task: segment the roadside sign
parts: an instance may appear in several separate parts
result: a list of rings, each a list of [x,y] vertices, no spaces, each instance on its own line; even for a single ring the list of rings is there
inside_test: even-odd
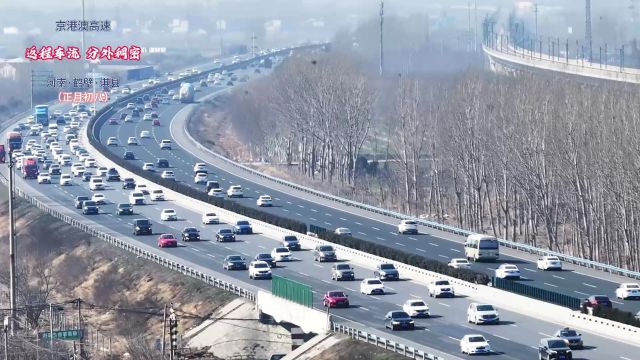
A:
[[[65,330],[53,331],[53,338],[60,340],[80,340],[83,334],[83,330],[79,330],[75,329],[76,330]],[[39,338],[45,341],[49,341],[51,337],[51,332],[39,332]]]

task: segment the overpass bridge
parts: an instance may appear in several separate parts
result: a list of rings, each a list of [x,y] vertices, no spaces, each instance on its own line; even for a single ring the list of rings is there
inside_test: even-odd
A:
[[[499,73],[516,74],[525,71],[546,71],[558,73],[558,75],[569,75],[578,76],[591,79],[615,81],[636,84],[640,84],[640,69],[628,68],[618,65],[605,64],[589,62],[587,59],[572,59],[567,57],[555,56],[523,48],[510,46],[489,46],[485,44],[483,47],[483,51],[488,60],[491,70]]]

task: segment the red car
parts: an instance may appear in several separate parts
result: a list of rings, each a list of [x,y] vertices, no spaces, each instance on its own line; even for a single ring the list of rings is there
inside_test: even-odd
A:
[[[119,124],[117,119],[115,118],[111,118],[108,123],[110,124],[108,125],[117,125]]]
[[[328,291],[323,297],[323,305],[330,308],[335,307],[349,307],[349,303],[348,296],[342,291]]]
[[[167,247],[177,247],[178,243],[176,238],[171,234],[162,234],[158,239],[158,247],[162,248]]]
[[[159,119],[154,119],[152,123],[153,126],[160,126],[160,122]]]

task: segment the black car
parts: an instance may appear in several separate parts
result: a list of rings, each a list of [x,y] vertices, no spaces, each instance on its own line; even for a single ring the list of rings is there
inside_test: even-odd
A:
[[[125,120],[125,118],[126,118],[128,114],[126,112],[122,112],[120,115],[120,120]]]
[[[406,312],[402,311],[389,311],[385,317],[385,328],[390,328],[391,330],[395,330],[399,328],[404,329],[412,330],[416,327],[413,319]]]
[[[135,160],[135,156],[133,152],[131,151],[125,151],[123,155],[123,159],[126,160]]]
[[[52,164],[49,169],[50,175],[61,175],[61,171],[60,166],[56,164]]]
[[[199,241],[200,239],[200,233],[198,229],[193,227],[187,227],[183,229],[182,234],[182,241]]]
[[[133,215],[133,207],[131,204],[127,203],[119,203],[117,206],[116,211],[116,215]]]
[[[84,182],[88,182],[94,174],[92,172],[88,171],[84,171],[82,174],[82,181]]]
[[[53,163],[53,161],[51,160],[45,160],[43,164],[43,170],[48,170],[50,168]]]
[[[206,190],[207,194],[211,189],[217,189],[221,187],[217,181],[207,181],[206,184]]]
[[[131,117],[140,117],[140,111],[137,110],[139,109],[133,109],[132,112]]]
[[[540,344],[538,349],[539,355],[539,359],[546,360],[572,360],[572,354],[571,350],[567,344],[564,339],[558,338],[545,338],[540,340]]]
[[[137,97],[135,103],[138,104],[144,104],[145,99],[144,101],[143,97]],[[148,95],[144,95],[144,96],[148,98]]]
[[[142,102],[136,102],[139,104],[144,105],[144,103],[149,101],[150,100],[150,96],[147,94],[145,94],[141,99],[140,97],[141,101]]]
[[[90,200],[91,199],[87,196],[77,196],[75,199],[75,208],[78,209],[82,209],[83,207],[83,202],[86,201]]]
[[[135,189],[136,183],[135,185],[135,180],[132,178],[125,178],[123,181],[122,185],[122,189]]]
[[[301,250],[301,246],[296,236],[294,235],[285,235],[283,238],[283,246],[288,248],[291,251],[299,251]]]
[[[99,212],[99,208],[96,202],[89,200],[85,200],[87,201],[83,201],[82,209],[82,213],[86,215],[94,214],[98,214]]]
[[[273,258],[269,253],[258,253],[254,258],[254,260],[259,261],[263,261],[268,263],[271,268],[276,267],[276,262]]]
[[[150,220],[146,219],[137,219],[133,221],[133,235],[151,235],[152,233],[152,225]]]
[[[110,168],[107,173],[107,181],[120,181],[120,176],[118,172],[115,168]]]
[[[247,270],[247,267],[245,259],[242,256],[238,255],[229,255],[224,259],[223,264],[223,269],[228,270]]]
[[[235,242],[235,235],[232,229],[226,228],[222,228],[218,230],[216,234],[216,241],[221,242],[226,242],[228,241]]]
[[[170,167],[168,159],[158,158],[156,163],[156,167],[159,168],[168,168]]]
[[[232,86],[235,84],[231,81],[228,81],[226,85],[228,86]]]

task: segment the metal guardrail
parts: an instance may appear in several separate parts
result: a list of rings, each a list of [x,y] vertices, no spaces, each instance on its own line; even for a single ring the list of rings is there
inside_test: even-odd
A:
[[[474,234],[474,232],[447,225],[425,220],[390,210],[361,203],[323,192],[294,183],[266,174],[234,161],[205,147],[194,139],[185,125],[185,132],[190,141],[195,144],[198,148],[224,161],[229,164],[263,178],[288,187],[349,206],[382,215],[398,219],[410,219],[415,221],[419,224],[426,227],[463,236]],[[636,279],[640,279],[640,272],[636,272],[611,265],[609,265],[586,259],[572,256],[549,250],[534,247],[530,245],[515,242],[503,239],[498,239],[500,245],[504,247],[542,256],[556,256],[565,262],[610,273],[624,276]]]
[[[371,344],[413,359],[428,360],[445,360],[444,358],[436,356],[391,340],[360,330],[352,328],[342,324],[332,323],[332,330],[335,332],[347,335],[353,339]]]
[[[115,236],[106,233],[98,229],[92,224],[85,223],[79,220],[58,211],[49,206],[34,196],[28,194],[19,188],[16,187],[14,191],[19,196],[48,214],[95,237],[145,259],[150,260],[158,264],[181,273],[215,287],[230,292],[254,302],[256,301],[256,297],[255,293],[233,284],[201,272],[188,266],[166,258],[159,254],[151,252],[129,243]],[[8,181],[4,176],[0,175],[0,182],[8,187]]]
[[[520,282],[494,277],[490,278],[492,286],[498,289],[504,290],[546,302],[566,307],[572,310],[578,310],[581,306],[581,300],[578,298],[553,291],[525,284]]]

